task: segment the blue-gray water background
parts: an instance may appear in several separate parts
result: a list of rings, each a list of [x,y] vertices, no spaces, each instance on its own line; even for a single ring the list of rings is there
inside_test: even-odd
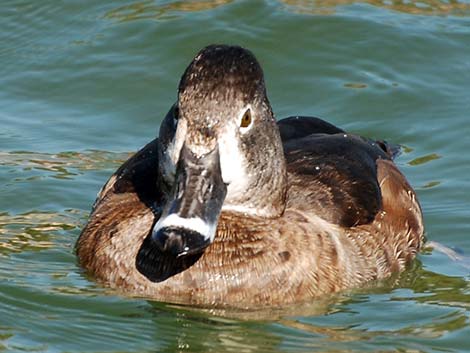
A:
[[[84,275],[76,263],[73,246],[99,188],[122,161],[156,135],[160,121],[176,97],[176,86],[184,69],[198,49],[213,42],[239,44],[251,49],[264,67],[269,96],[277,118],[294,114],[316,115],[353,132],[402,144],[405,150],[397,162],[417,191],[424,211],[428,238],[470,255],[470,3],[466,0],[406,0],[231,1],[225,0],[185,1],[7,1],[0,3],[0,352],[153,352],[157,351],[222,352],[470,352],[469,308],[470,304],[469,269],[465,260],[451,258],[438,251],[426,251],[408,272],[389,282],[312,303],[312,308],[292,309],[269,318],[221,316],[118,295],[97,285]]]

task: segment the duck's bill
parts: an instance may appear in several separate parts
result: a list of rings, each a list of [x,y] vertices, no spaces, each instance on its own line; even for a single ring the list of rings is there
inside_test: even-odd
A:
[[[183,145],[177,167],[175,185],[170,199],[167,203],[160,218],[153,228],[151,233],[142,246],[137,257],[137,268],[148,278],[154,281],[161,281],[172,275],[170,269],[166,268],[171,262],[176,267],[182,267],[177,273],[191,265],[204,252],[205,248],[213,242],[216,232],[218,220],[226,194],[226,186],[223,181],[221,174],[218,147],[199,158]]]

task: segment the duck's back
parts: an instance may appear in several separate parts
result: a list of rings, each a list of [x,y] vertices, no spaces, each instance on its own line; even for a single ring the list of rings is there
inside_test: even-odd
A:
[[[304,117],[289,117],[278,122],[284,146],[288,175],[287,207],[316,215],[331,223],[340,226],[352,239],[361,238],[369,249],[360,250],[366,253],[378,248],[387,260],[382,263],[384,276],[399,269],[417,253],[423,241],[422,213],[414,191],[391,159],[398,153],[398,148],[381,141],[375,141],[348,134],[342,130],[318,118]]]
[[[279,124],[287,165],[289,190],[288,195],[288,207],[313,210],[317,215],[332,223],[345,227],[350,227],[371,222],[381,207],[381,193],[377,175],[377,160],[389,160],[390,156],[375,142],[352,135],[320,119],[307,117],[294,117],[281,120]]]

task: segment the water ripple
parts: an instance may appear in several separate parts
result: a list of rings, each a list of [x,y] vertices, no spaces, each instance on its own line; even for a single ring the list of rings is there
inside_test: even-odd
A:
[[[233,0],[216,0],[194,1],[190,2],[184,1],[176,1],[166,4],[160,5],[150,0],[145,1],[139,1],[127,5],[121,6],[109,11],[105,14],[105,18],[116,20],[121,22],[146,19],[157,19],[159,20],[172,19],[178,16],[178,14],[188,12],[194,12],[211,10],[223,5],[233,2]]]
[[[58,245],[53,241],[57,234],[66,234],[71,231],[78,229],[81,225],[86,214],[82,211],[69,209],[60,213],[56,212],[51,212],[31,211],[23,214],[11,215],[8,212],[0,213],[0,256],[14,253],[29,252],[34,252],[53,248]]]
[[[133,153],[117,153],[92,150],[83,152],[63,152],[55,154],[22,151],[4,152],[0,151],[0,166],[10,166],[27,171],[35,170],[48,172],[51,177],[59,179],[69,179],[76,175],[86,171],[99,170],[116,167],[128,158]]]

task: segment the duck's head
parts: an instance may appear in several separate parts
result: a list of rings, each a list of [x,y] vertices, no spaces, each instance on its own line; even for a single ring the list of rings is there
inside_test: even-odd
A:
[[[153,228],[152,233],[141,248],[137,261],[138,269],[151,280],[160,281],[172,275],[149,262],[148,253],[152,259],[166,257],[174,260],[200,256],[206,247],[214,241],[220,213],[226,211],[240,217],[248,216],[273,218],[281,215],[285,207],[286,173],[281,138],[266,93],[262,69],[252,53],[238,46],[212,45],[200,51],[187,68],[180,81],[177,101],[161,124],[159,140],[159,170],[170,190],[160,218]]]

